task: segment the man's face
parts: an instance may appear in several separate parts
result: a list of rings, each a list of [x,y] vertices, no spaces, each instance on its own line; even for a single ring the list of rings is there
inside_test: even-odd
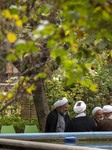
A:
[[[110,113],[104,113],[105,120],[106,119],[109,117],[110,117]]]
[[[68,104],[66,104],[64,105],[59,108],[59,112],[65,115],[68,109]]]
[[[95,116],[94,114],[95,119],[101,121],[99,120],[103,120],[103,114],[102,109],[101,111],[100,109],[96,111]]]

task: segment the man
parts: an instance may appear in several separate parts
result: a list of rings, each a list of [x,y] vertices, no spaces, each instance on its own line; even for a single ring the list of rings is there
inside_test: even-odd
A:
[[[96,107],[92,110],[92,114],[94,118],[95,123],[96,127],[100,121],[103,120],[103,112],[101,107]]]
[[[68,105],[68,99],[64,97],[64,98],[61,99],[55,102],[54,105],[56,108],[57,109],[55,109],[49,113],[47,118],[46,123],[45,132],[64,132],[66,126],[70,119],[69,118],[68,113],[67,115]]]
[[[105,119],[101,121],[100,122],[98,125],[98,126],[97,130],[100,131],[112,131],[112,106],[110,105],[105,105],[102,110],[103,110],[103,112]]]
[[[86,115],[86,104],[82,101],[77,101],[76,104],[75,103],[73,110],[74,108],[74,111],[77,115],[71,120],[69,122],[66,129],[65,128],[65,132],[83,132],[94,131],[96,130],[94,120],[87,116]]]

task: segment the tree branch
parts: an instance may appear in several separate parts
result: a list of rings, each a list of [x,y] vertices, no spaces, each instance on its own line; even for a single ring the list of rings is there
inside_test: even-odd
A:
[[[27,10],[27,16],[29,16],[30,11],[34,6],[36,0],[33,0],[32,5],[30,3],[29,7],[30,6]]]
[[[1,108],[0,111],[1,113],[5,108],[6,110],[7,106],[11,105],[14,101],[18,101],[20,99],[18,98],[17,98],[19,91],[21,88],[21,86],[19,86],[17,90],[16,95],[10,102],[6,103],[6,105]],[[21,84],[22,85],[24,81],[24,79]],[[24,91],[23,92],[24,94]]]

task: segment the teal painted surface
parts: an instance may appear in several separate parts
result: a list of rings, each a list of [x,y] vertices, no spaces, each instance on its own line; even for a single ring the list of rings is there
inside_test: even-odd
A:
[[[13,125],[7,125],[9,126],[3,125],[2,124],[1,130],[1,134],[6,134],[11,133],[9,134],[16,133],[14,128]]]
[[[90,137],[99,136],[103,137],[101,136],[105,137],[103,136],[107,137],[105,136],[109,137],[108,136],[112,137],[112,132],[69,132],[71,133],[67,132],[65,133],[23,133],[9,134],[0,134],[0,138],[5,137],[40,137],[38,138],[43,137],[61,137],[59,138],[64,137],[74,136],[77,137],[88,137],[89,136]]]
[[[111,139],[109,144],[108,138],[110,137],[112,140],[112,132],[71,132],[73,133],[69,132],[71,133],[21,133],[17,134],[19,133],[13,134],[0,134],[0,138],[7,138],[12,139],[10,138],[17,139],[22,139],[26,140],[24,139],[32,140],[33,138],[33,141],[37,141],[41,139],[41,142],[46,142],[46,140],[43,141],[43,139],[47,139],[51,138],[51,139],[55,140],[55,144],[57,138],[59,142],[57,142],[58,144],[70,145],[85,147],[100,148],[105,149],[103,148],[108,149],[112,149],[112,145],[111,142],[112,144],[111,140],[112,141]],[[65,142],[64,139],[65,138],[67,137],[76,137],[78,139],[82,138],[86,138],[87,136],[87,142],[85,139],[85,143],[79,140],[78,140],[71,142]],[[99,139],[98,141],[97,137],[100,137],[100,140],[104,143],[99,143]],[[92,142],[88,140],[92,138],[96,139],[95,140],[91,141],[94,143],[90,143]],[[105,137],[105,142],[101,140],[102,139],[104,139]],[[50,143],[53,143],[53,141],[51,140],[50,139]],[[62,143],[59,143],[60,142],[62,141]],[[61,141],[60,139],[61,137]]]
[[[25,128],[24,133],[39,133],[39,131],[36,125],[25,125]]]

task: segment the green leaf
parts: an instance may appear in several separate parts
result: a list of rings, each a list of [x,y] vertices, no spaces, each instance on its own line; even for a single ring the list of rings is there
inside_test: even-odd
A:
[[[98,91],[98,85],[92,84],[90,87],[91,91],[96,92]]]
[[[105,20],[109,20],[111,16],[110,15],[107,11],[103,10],[102,13],[103,16]]]
[[[38,77],[42,78],[46,78],[46,73],[40,73],[39,72]]]
[[[67,85],[71,85],[75,79],[75,72],[71,71],[70,72],[66,72],[67,81]]]
[[[26,23],[28,21],[28,17],[27,16],[23,16],[22,21],[24,23]]]
[[[55,57],[59,57],[57,56],[61,57],[65,55],[66,55],[66,51],[63,49],[57,49],[59,48],[55,49],[51,51],[51,55]]]
[[[63,64],[65,69],[68,70],[74,69],[73,65],[74,67],[74,61],[66,60]]]
[[[10,13],[13,14],[18,14],[17,10],[17,6],[12,7],[10,9]]]
[[[10,54],[6,57],[6,60],[13,61],[15,61],[17,59],[15,55],[12,53]]]
[[[61,63],[61,59],[58,55],[56,58],[56,61],[59,66]]]

